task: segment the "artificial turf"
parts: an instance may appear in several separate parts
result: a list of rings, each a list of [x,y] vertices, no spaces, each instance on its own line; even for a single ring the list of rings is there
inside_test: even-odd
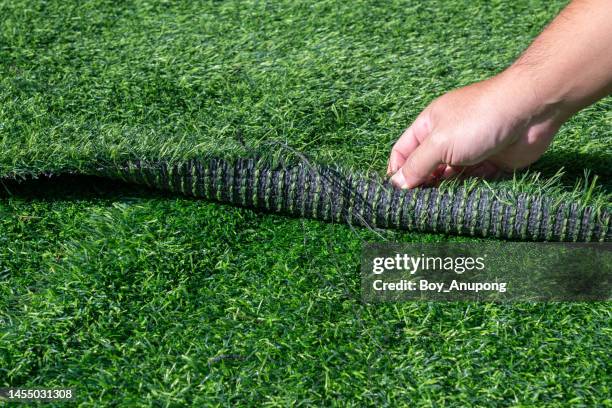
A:
[[[443,303],[364,304],[360,298],[359,257],[363,241],[432,241],[469,240],[442,235],[383,232],[265,214],[94,179],[68,178],[3,184],[0,205],[0,386],[75,387],[81,405],[303,405],[610,406],[610,302],[533,304]],[[490,76],[508,65],[566,2],[562,1],[398,1],[250,2],[142,1],[34,2],[0,1],[0,177],[81,168],[97,160],[177,158],[203,154],[238,155],[272,141],[289,145],[321,163],[337,163],[362,170],[382,171],[390,148],[397,136],[430,100],[445,91]],[[609,198],[612,149],[612,99],[608,97],[577,115],[563,127],[552,147],[534,168],[545,180],[565,166],[564,182],[570,187],[588,169],[599,176],[600,196]]]

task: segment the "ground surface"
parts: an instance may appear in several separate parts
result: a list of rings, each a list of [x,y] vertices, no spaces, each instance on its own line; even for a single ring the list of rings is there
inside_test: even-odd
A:
[[[75,387],[82,405],[116,402],[121,405],[312,405],[559,405],[610,405],[610,304],[516,304],[418,303],[367,305],[359,301],[359,256],[362,242],[382,239],[372,231],[270,215],[118,185],[76,178],[8,187],[0,201],[0,386]],[[487,1],[291,2],[246,2],[88,1],[78,6],[62,1],[34,2],[0,1],[0,175],[37,173],[43,170],[78,169],[98,159],[187,157],[198,153],[237,154],[271,140],[286,143],[321,162],[334,162],[364,170],[382,170],[392,141],[431,99],[447,90],[491,75],[506,67],[563,5],[564,1]],[[612,101],[609,97],[571,119],[537,168],[545,179],[563,165],[570,185],[588,169],[599,175],[604,192],[609,192],[612,149]],[[383,238],[395,241],[443,241],[462,238],[423,234],[383,233]]]

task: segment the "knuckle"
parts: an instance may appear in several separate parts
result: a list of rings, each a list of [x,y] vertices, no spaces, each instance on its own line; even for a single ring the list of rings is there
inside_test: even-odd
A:
[[[450,143],[450,138],[445,134],[436,133],[431,136],[430,141],[431,147],[435,149],[437,151],[441,153],[446,151],[447,150]]]
[[[389,159],[403,159],[404,156],[402,152],[397,145],[394,145],[391,151]]]
[[[444,134],[440,134],[432,139],[432,146],[439,158],[441,162],[450,165],[462,164],[457,162],[454,156],[454,140],[451,136]]]

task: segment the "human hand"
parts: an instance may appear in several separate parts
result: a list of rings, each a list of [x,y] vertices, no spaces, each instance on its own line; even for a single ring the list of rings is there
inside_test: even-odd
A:
[[[428,184],[440,178],[450,178],[458,175],[493,178],[503,173],[522,168],[534,162],[544,153],[558,129],[571,114],[558,103],[538,97],[537,87],[526,78],[512,71],[506,71],[497,76],[450,92],[434,100],[403,133],[392,149],[389,159],[387,172],[395,186],[403,188],[413,188],[423,184]]]

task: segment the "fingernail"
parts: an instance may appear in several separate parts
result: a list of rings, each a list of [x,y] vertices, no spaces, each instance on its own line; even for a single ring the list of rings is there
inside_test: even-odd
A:
[[[393,159],[391,159],[388,164],[387,171],[387,175],[390,175],[396,172],[397,170],[397,165],[395,160]]]
[[[391,178],[391,182],[397,187],[404,189],[408,187],[402,171],[400,170],[395,173]]]

